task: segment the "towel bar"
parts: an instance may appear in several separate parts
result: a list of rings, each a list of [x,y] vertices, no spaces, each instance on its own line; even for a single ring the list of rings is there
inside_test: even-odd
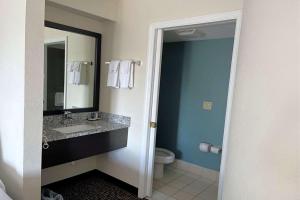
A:
[[[133,60],[133,63],[136,65],[141,66],[142,65],[142,61],[138,60]],[[105,64],[109,65],[111,61],[107,61],[106,63],[105,61]]]

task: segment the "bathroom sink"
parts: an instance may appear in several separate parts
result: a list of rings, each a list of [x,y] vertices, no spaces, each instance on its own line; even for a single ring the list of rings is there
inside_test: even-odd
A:
[[[76,132],[87,131],[95,129],[101,128],[101,126],[88,125],[87,124],[83,125],[75,125],[66,127],[56,128],[51,130],[54,130],[61,133],[67,134]]]

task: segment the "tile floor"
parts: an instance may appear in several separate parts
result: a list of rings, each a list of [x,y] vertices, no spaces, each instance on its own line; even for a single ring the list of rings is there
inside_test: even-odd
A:
[[[213,181],[195,174],[178,169],[168,165],[165,169],[165,174],[163,178],[159,179],[154,179],[153,184],[153,191],[152,200],[217,200],[218,185],[218,181]]]

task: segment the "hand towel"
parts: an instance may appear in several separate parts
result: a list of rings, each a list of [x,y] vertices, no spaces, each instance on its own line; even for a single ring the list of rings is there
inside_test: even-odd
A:
[[[82,62],[71,62],[70,66],[69,64],[68,77],[68,83],[71,84],[76,85],[80,85],[87,84],[87,65]]]
[[[73,68],[75,67],[73,66],[74,64],[75,63],[71,62],[68,64],[68,68],[67,72],[68,71],[67,75],[67,79],[69,84],[74,84],[75,80],[75,72]]]
[[[125,61],[121,61],[120,66],[120,72],[119,76],[120,84],[120,88],[123,88],[132,89],[134,85],[134,64],[132,60],[123,60]]]
[[[74,62],[73,65],[74,80],[73,84],[75,85],[79,85],[80,83],[81,70],[81,66],[80,62]]]
[[[119,88],[120,84],[119,86],[119,75],[120,61],[118,60],[114,60],[110,62],[108,71],[107,86],[117,88]]]

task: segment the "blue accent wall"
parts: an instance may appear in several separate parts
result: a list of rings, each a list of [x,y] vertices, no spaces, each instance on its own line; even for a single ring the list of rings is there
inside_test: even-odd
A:
[[[157,146],[171,150],[176,154],[176,158],[207,168],[219,170],[221,157],[222,156],[209,153],[200,152],[198,147],[200,142],[206,142],[221,146],[222,144],[229,80],[233,45],[233,38],[228,38],[224,39],[219,39],[196,41],[184,42],[164,43],[163,49],[160,95],[159,102],[158,124],[157,135]],[[213,101],[213,107],[211,111],[202,110],[202,105],[203,101]]]

